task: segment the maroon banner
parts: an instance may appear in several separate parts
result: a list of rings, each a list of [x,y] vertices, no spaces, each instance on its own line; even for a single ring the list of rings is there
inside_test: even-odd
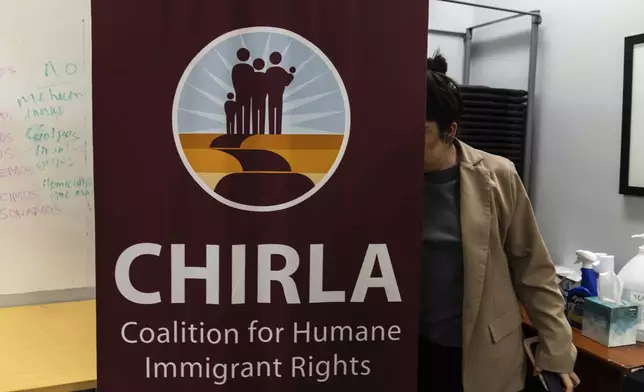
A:
[[[424,91],[428,8],[426,0],[218,0],[139,0],[92,0],[94,140],[97,260],[98,340],[98,378],[100,392],[147,391],[415,391],[418,328]]]

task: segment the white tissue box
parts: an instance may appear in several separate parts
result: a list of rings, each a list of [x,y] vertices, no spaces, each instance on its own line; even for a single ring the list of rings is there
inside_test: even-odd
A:
[[[584,306],[583,335],[600,343],[608,347],[615,347],[636,344],[638,316],[638,306],[628,301],[622,301],[618,304],[600,300],[598,297],[590,297],[585,299]]]

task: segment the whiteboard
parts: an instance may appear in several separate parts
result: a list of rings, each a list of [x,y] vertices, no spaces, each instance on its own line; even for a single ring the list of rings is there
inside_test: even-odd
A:
[[[94,286],[94,239],[91,92],[91,37],[89,0],[0,0],[0,295],[89,287]]]

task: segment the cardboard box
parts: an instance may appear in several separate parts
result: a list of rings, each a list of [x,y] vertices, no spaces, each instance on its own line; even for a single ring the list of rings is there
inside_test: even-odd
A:
[[[583,327],[582,331],[583,335],[600,343],[608,347],[615,347],[619,346],[632,345],[636,343],[638,316],[638,306],[628,301],[622,301],[618,304],[609,302],[602,301],[596,297],[585,298],[584,309]]]

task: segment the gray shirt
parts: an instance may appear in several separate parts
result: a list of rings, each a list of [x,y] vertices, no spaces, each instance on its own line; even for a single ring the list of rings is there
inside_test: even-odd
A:
[[[464,284],[464,273],[460,218],[460,182],[459,165],[452,168],[437,172],[425,173],[424,184],[424,205],[422,238],[423,246],[420,331],[421,336],[435,344],[452,347],[462,347],[462,311]]]

